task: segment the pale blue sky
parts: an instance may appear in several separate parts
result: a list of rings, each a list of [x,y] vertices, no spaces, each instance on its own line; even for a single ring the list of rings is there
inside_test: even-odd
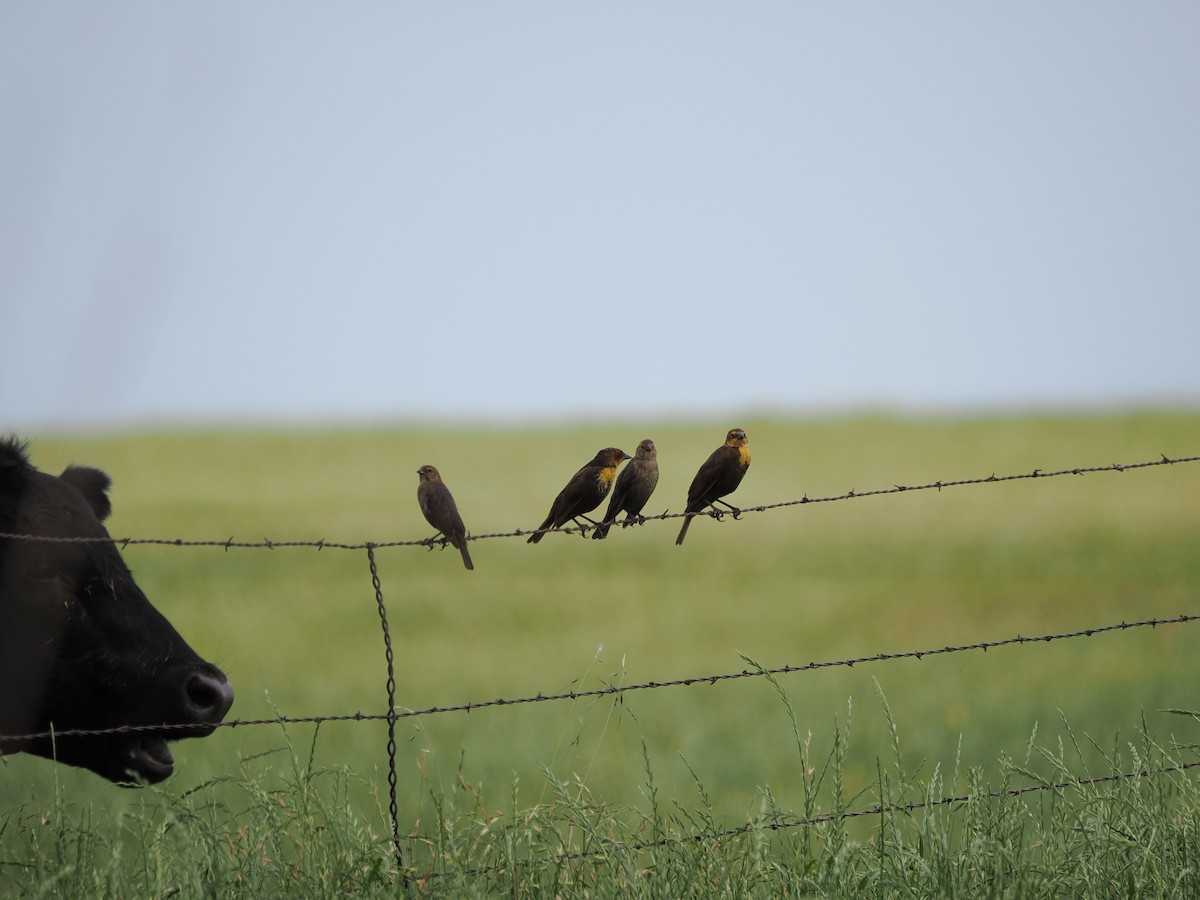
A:
[[[1200,401],[1200,7],[1193,2],[933,3],[207,3],[5,4],[0,18],[0,427],[24,429],[221,420],[641,418],[880,406],[959,409]]]

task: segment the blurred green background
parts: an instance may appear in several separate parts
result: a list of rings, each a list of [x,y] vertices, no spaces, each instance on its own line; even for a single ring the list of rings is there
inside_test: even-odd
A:
[[[696,520],[683,547],[674,546],[678,519],[615,530],[605,542],[552,534],[536,547],[512,538],[472,542],[476,571],[465,572],[457,553],[402,547],[376,551],[395,645],[398,705],[414,709],[742,670],[742,653],[769,667],[1057,632],[1199,611],[1200,463],[1136,471],[975,486],[785,508],[723,521]],[[102,467],[113,476],[113,537],[361,542],[422,539],[430,534],[415,501],[418,465],[438,465],[472,534],[535,528],[567,479],[601,447],[656,440],[662,477],[646,513],[681,512],[691,476],[731,426],[747,429],[754,463],[732,502],[744,506],[936,481],[1200,454],[1200,414],[1142,413],[1064,417],[756,419],[656,426],[645,423],[496,429],[413,427],[334,430],[209,431],[42,437],[31,445],[34,463],[54,473],[72,461]],[[617,804],[640,802],[645,780],[644,744],[660,793],[687,806],[696,794],[690,765],[719,813],[735,823],[758,812],[763,785],[785,805],[801,805],[796,741],[782,703],[764,678],[400,720],[398,760],[402,830],[429,815],[427,781],[453,794],[461,776],[486,810],[534,803],[549,796],[545,772]],[[1162,711],[1195,707],[1197,627],[1178,625],[1069,640],[780,676],[817,757],[830,748],[835,727],[850,729],[850,788],[874,781],[877,760],[891,755],[873,678],[888,696],[906,761],[919,772],[977,765],[993,771],[1001,754],[1020,758],[1035,726],[1043,743],[1063,731],[1059,716],[1104,747],[1146,722],[1160,734],[1195,742],[1193,723]],[[310,548],[236,549],[131,546],[123,554],[145,592],[200,654],[224,667],[237,689],[236,718],[384,712],[386,696],[383,645],[365,552]],[[284,742],[277,726],[228,729],[176,745],[177,773],[166,787],[182,792]],[[73,797],[108,802],[118,790],[89,774],[18,756],[4,759],[0,793],[6,802],[39,802],[55,781]],[[316,748],[318,762],[349,765],[381,789],[386,758],[383,723],[323,724]],[[288,733],[307,748],[312,726],[291,726]]]

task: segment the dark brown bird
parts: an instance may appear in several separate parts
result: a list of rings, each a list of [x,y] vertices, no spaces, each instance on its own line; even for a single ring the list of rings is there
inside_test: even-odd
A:
[[[736,428],[728,432],[725,443],[716,449],[699,469],[689,489],[686,510],[687,515],[676,541],[678,546],[683,543],[693,515],[718,502],[727,507],[737,516],[741,511],[718,499],[731,493],[738,487],[750,465],[751,456],[746,435],[742,429]]]
[[[575,474],[555,499],[548,515],[539,528],[539,532],[530,536],[527,543],[538,543],[544,535],[543,529],[560,527],[568,521],[582,518],[594,525],[598,524],[587,518],[585,514],[595,509],[607,495],[613,483],[617,468],[623,460],[631,458],[621,450],[611,447],[599,451],[594,458]]]
[[[592,539],[604,539],[619,513],[626,512],[626,517],[622,523],[623,527],[644,521],[640,514],[656,487],[659,477],[656,449],[653,440],[645,439],[639,443],[632,460],[620,473],[613,487],[604,520],[591,534]]]
[[[442,480],[439,472],[434,466],[424,465],[417,470],[420,480],[417,491],[417,497],[422,512],[429,524],[436,528],[445,540],[460,551],[466,569],[473,571],[474,567],[467,548],[466,529],[455,502],[448,488]]]

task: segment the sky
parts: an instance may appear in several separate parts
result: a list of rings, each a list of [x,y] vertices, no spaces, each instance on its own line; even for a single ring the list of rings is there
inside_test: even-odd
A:
[[[602,420],[852,409],[949,410],[1200,404],[1200,5],[1191,2],[931,3],[651,3],[16,3],[0,6],[0,429],[62,429],[221,422]]]

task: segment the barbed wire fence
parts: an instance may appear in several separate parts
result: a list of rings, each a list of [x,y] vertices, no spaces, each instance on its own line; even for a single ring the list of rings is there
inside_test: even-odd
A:
[[[629,692],[691,686],[906,659],[921,660],[928,657],[1030,644],[1043,644],[1136,629],[1200,622],[1200,613],[1100,625],[1068,632],[1015,636],[988,641],[795,664],[579,690],[494,699],[413,709],[397,709],[393,643],[375,551],[382,548],[415,546],[429,548],[446,540],[434,537],[421,540],[350,543],[321,540],[258,541],[170,539],[162,538],[64,537],[0,532],[0,540],[63,543],[111,543],[122,548],[135,545],[271,550],[289,548],[365,551],[384,641],[387,705],[385,713],[350,713],[229,720],[216,724],[220,728],[355,721],[384,721],[387,725],[389,808],[393,847],[399,872],[408,886],[399,830],[395,728],[400,719],[510,706],[621,695]],[[929,482],[783,501],[725,511],[714,509],[700,514],[720,519],[814,503],[825,503],[922,491],[1099,473],[1119,473],[1200,461],[1200,455],[1171,458],[1162,453],[1159,459],[1133,463],[1081,467]],[[637,851],[670,844],[734,837],[755,831],[807,827],[844,819],[916,810],[968,802],[969,794],[903,804],[877,804],[871,807],[790,820],[750,823],[721,831],[622,845],[626,850]],[[0,736],[0,741],[19,743],[35,739],[147,732],[180,732],[212,728],[212,724],[166,723],[151,725],[127,725],[98,729],[68,729]],[[1199,760],[1170,766],[1067,781],[1041,783],[988,793],[994,798],[1182,772],[1200,766]],[[586,534],[594,525],[573,525],[550,529],[522,530],[469,535],[468,540],[515,538],[554,531]],[[557,853],[553,861],[580,859],[603,852],[598,850]],[[643,522],[681,518],[688,514],[667,512],[643,518]],[[428,873],[425,878],[448,873]]]

